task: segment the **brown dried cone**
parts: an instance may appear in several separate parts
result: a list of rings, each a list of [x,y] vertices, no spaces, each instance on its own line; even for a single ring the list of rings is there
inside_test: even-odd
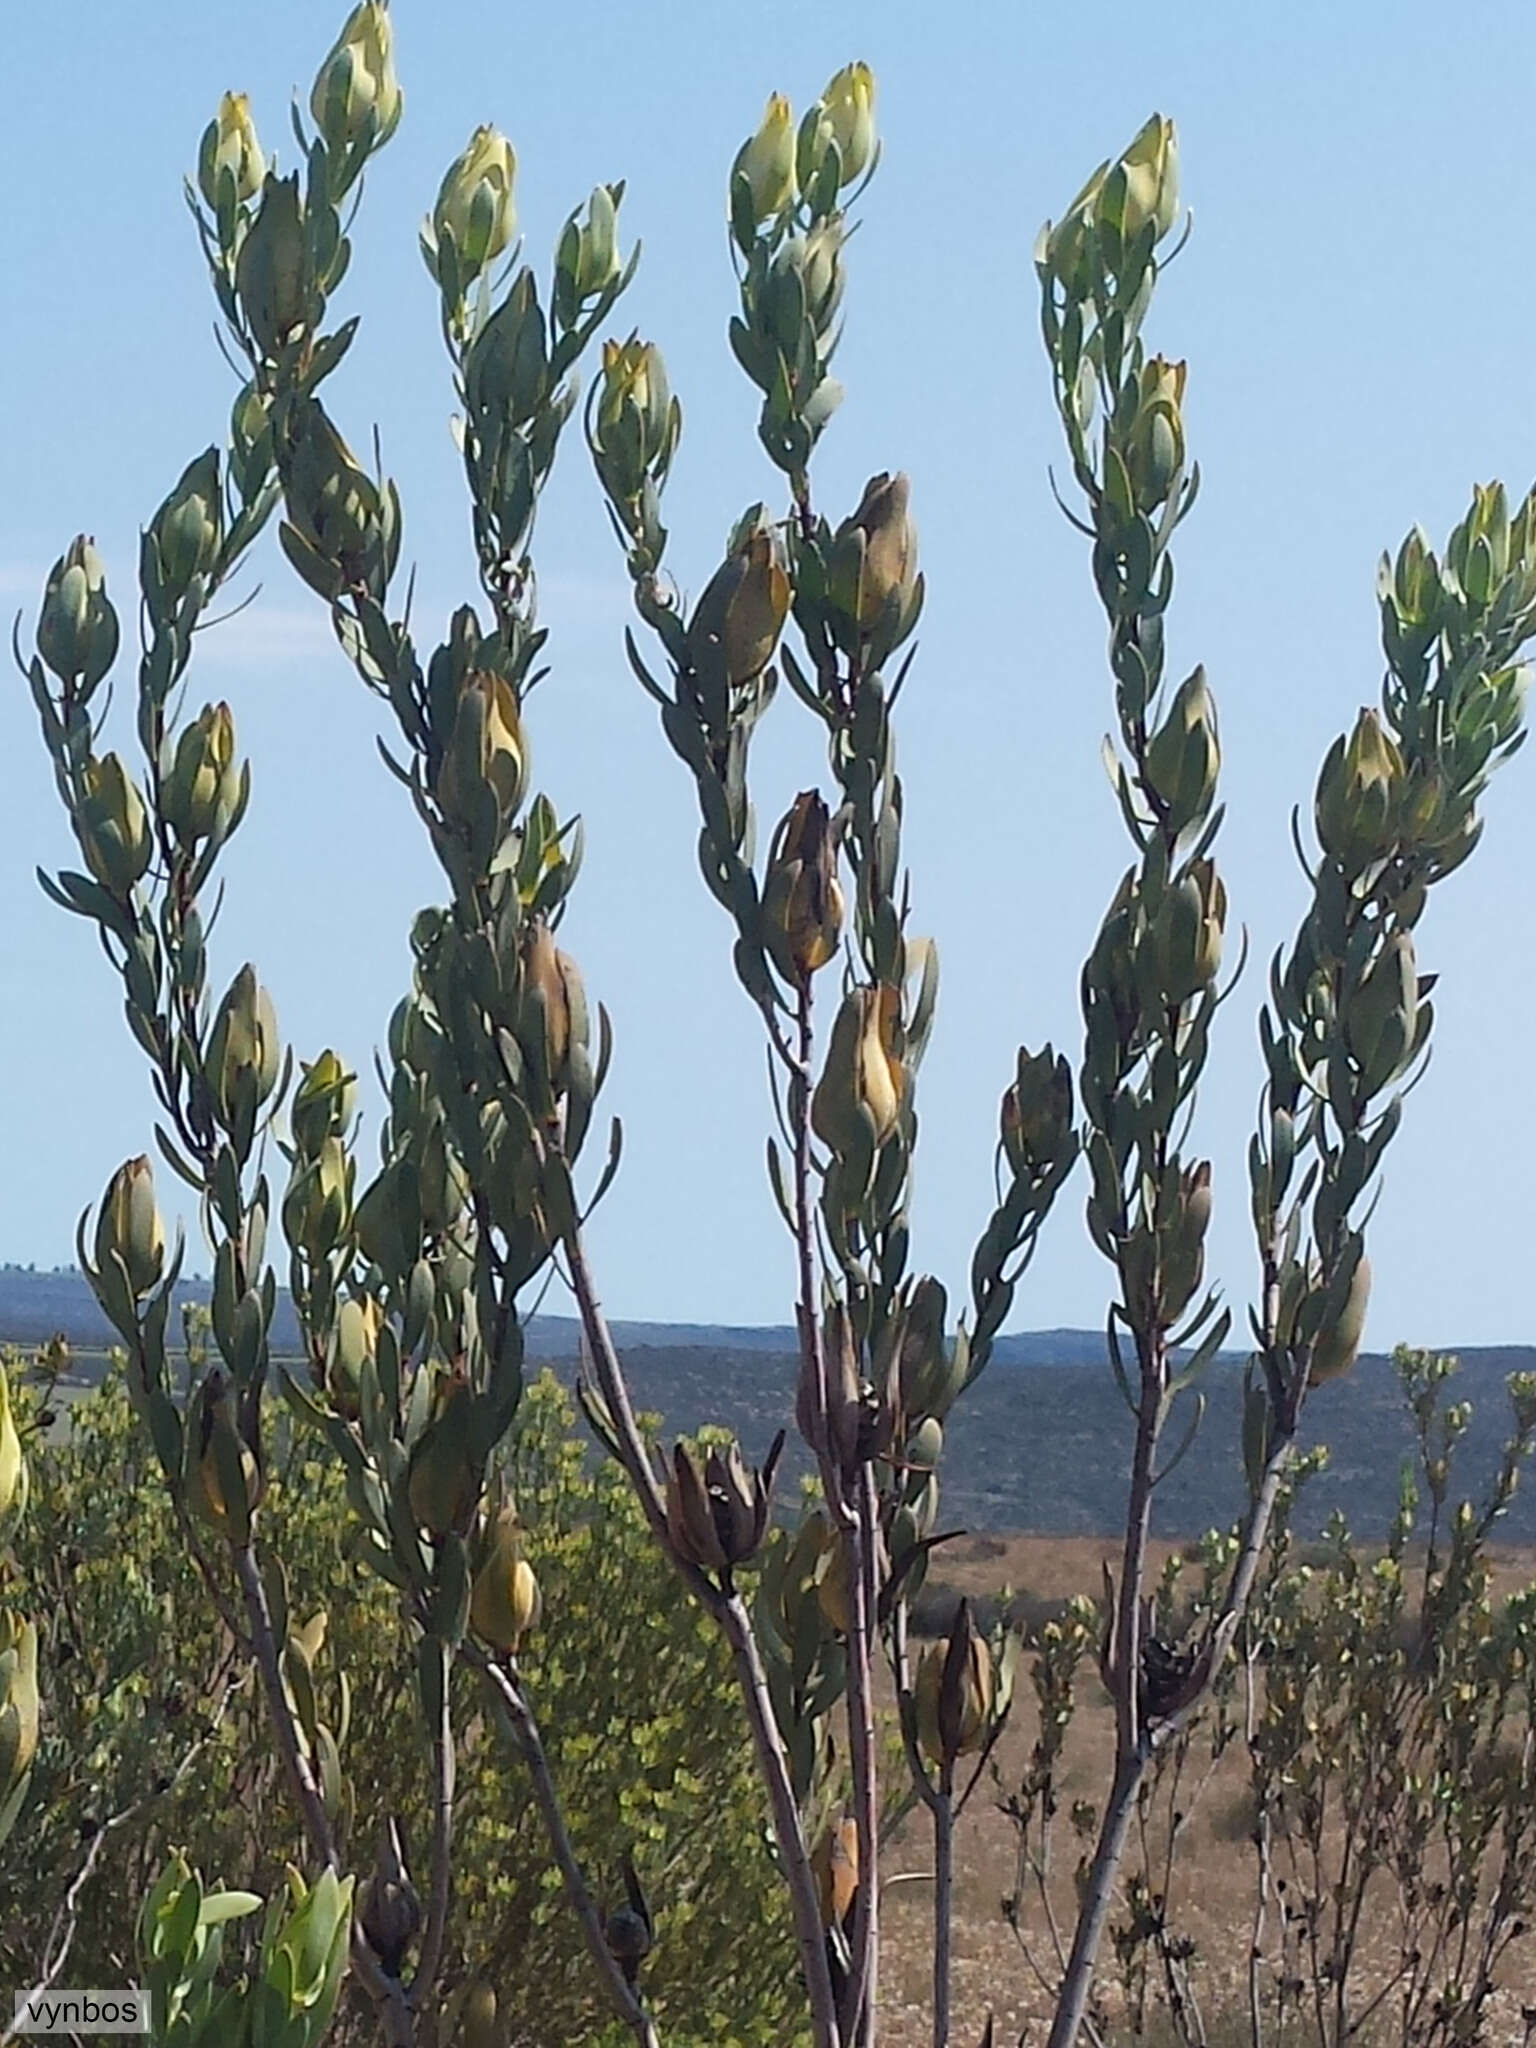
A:
[[[473,1396],[467,1375],[459,1369],[441,1378],[434,1392],[432,1418],[411,1452],[406,1486],[410,1508],[417,1526],[435,1538],[467,1532],[479,1498],[482,1477],[471,1454],[470,1425]]]
[[[362,1886],[357,1922],[386,1975],[398,1980],[406,1952],[420,1928],[422,1915],[419,1897],[406,1871],[397,1821],[392,1816],[383,1822],[374,1870]]]
[[[194,1397],[187,1442],[186,1490],[189,1508],[212,1528],[236,1542],[243,1542],[249,1534],[250,1519],[262,1492],[256,1456],[239,1435],[228,1379],[219,1367],[211,1369]],[[230,1491],[239,1482],[238,1494]]]
[[[619,1964],[626,1983],[633,1989],[637,1983],[641,1965],[653,1946],[654,1925],[650,1909],[631,1859],[626,1856],[623,1867],[627,1901],[609,1916],[605,1926],[605,1938],[610,1951]]]
[[[856,1818],[846,1814],[837,1822],[828,1824],[812,1853],[812,1869],[816,1880],[823,1927],[830,1929],[844,1925],[852,1908],[859,1884],[858,1832]]]
[[[770,854],[762,903],[764,944],[784,980],[797,987],[834,957],[841,936],[845,909],[843,893],[837,878],[837,834],[826,806],[818,791],[801,792],[778,827]]]
[[[751,1561],[760,1548],[767,1532],[776,1469],[786,1440],[783,1429],[776,1436],[762,1468],[749,1472],[734,1441],[724,1452],[712,1448],[703,1461],[681,1441],[675,1445],[671,1470],[664,1477],[669,1536],[679,1557],[727,1582],[734,1568]]]
[[[952,1766],[959,1757],[980,1749],[990,1731],[996,1697],[996,1680],[990,1649],[976,1629],[969,1601],[962,1599],[947,1642],[935,1643],[925,1652],[918,1671],[915,1692],[918,1739],[925,1753],[936,1763]]]

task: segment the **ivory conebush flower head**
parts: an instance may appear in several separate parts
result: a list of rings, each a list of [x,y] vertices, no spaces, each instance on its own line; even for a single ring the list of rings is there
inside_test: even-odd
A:
[[[1143,363],[1138,380],[1138,403],[1125,452],[1125,464],[1138,510],[1153,512],[1164,503],[1185,459],[1185,440],[1181,407],[1187,379],[1187,364],[1183,361],[1172,363],[1157,355]]]
[[[1146,758],[1147,777],[1153,793],[1164,807],[1166,824],[1177,834],[1207,817],[1218,783],[1220,754],[1215,705],[1202,667],[1197,667],[1180,687],[1148,747]]]
[[[220,453],[212,447],[188,465],[151,520],[147,533],[158,569],[162,596],[178,604],[197,578],[206,578],[218,561],[223,531]]]
[[[37,650],[47,667],[64,682],[92,690],[109,671],[120,644],[117,614],[106,593],[105,568],[91,538],[80,534],[54,566],[47,580],[36,633]]]
[[[827,1929],[843,1926],[852,1907],[859,1883],[858,1832],[856,1819],[849,1814],[828,1823],[812,1850],[811,1865],[816,1881],[822,1924]]]
[[[1405,785],[1405,762],[1399,746],[1385,730],[1375,709],[1363,708],[1349,737],[1335,740],[1319,775],[1314,808],[1315,825],[1321,846],[1352,877],[1391,852],[1398,843],[1398,812]]]
[[[248,1141],[256,1110],[271,1096],[279,1076],[281,1048],[275,1013],[269,994],[257,982],[254,968],[248,963],[240,969],[217,1009],[207,1045],[206,1068],[215,1110],[223,1127],[232,1134],[242,1132]]]
[[[459,294],[506,249],[515,234],[517,222],[514,195],[517,162],[514,147],[506,136],[489,124],[476,127],[467,145],[444,176],[432,215],[423,235],[423,251],[435,279],[449,292],[456,283]],[[451,249],[452,272],[447,271],[444,249]]]
[[[733,189],[739,180],[745,182],[754,226],[778,216],[793,200],[795,188],[795,123],[790,103],[783,95],[773,94],[768,100],[763,118],[755,134],[741,147],[732,166],[731,181]]]
[[[387,6],[380,0],[362,0],[352,11],[317,74],[310,94],[310,110],[332,159],[331,188],[334,197],[351,185],[368,154],[388,141],[399,124],[404,100],[394,67],[392,26]]]
[[[824,122],[839,150],[840,186],[850,185],[861,177],[873,159],[875,149],[874,78],[868,63],[854,62],[837,71],[821,95],[820,106]]]
[[[234,720],[227,702],[206,706],[182,732],[162,781],[161,806],[164,819],[184,848],[210,838],[224,839],[244,807],[248,784],[245,770],[237,758]]]
[[[0,1813],[16,1795],[35,1757],[40,1734],[40,1708],[38,1684],[38,1639],[35,1624],[9,1611],[0,1610]]]
[[[246,94],[227,92],[222,95],[216,115],[204,132],[199,150],[198,183],[202,197],[211,210],[219,212],[227,181],[235,203],[249,202],[260,191],[267,169]]]
[[[147,1155],[140,1155],[124,1163],[111,1178],[98,1214],[94,1243],[97,1269],[105,1269],[115,1256],[126,1276],[129,1292],[135,1300],[144,1298],[160,1281],[164,1267],[166,1241],[164,1225],[156,1200],[152,1165]]]
[[[1123,243],[1129,245],[1151,223],[1158,241],[1170,231],[1177,216],[1179,193],[1177,133],[1173,121],[1154,113],[1107,174],[1097,200],[1099,215],[1117,225]]]
[[[521,806],[527,787],[528,749],[515,695],[505,678],[485,669],[470,672],[459,694],[453,728],[436,778],[435,793],[445,819],[460,830],[476,853],[488,864]]]
[[[9,1387],[4,1365],[0,1362],[0,1532],[25,1512],[29,1491],[29,1471],[12,1410]]]
[[[837,836],[826,806],[818,791],[801,792],[777,829],[769,857],[763,897],[763,938],[774,963],[789,984],[797,985],[834,958],[842,932],[845,899],[837,877]]]
[[[78,818],[84,856],[93,876],[114,898],[125,899],[148,869],[153,851],[153,837],[141,794],[116,752],[89,759],[83,773],[83,799]]]
[[[347,1420],[355,1421],[359,1413],[361,1375],[365,1364],[375,1359],[384,1314],[376,1297],[365,1295],[349,1297],[339,1308],[329,1342],[325,1367],[325,1388],[335,1411]]]
[[[1192,862],[1184,874],[1169,884],[1146,936],[1153,986],[1160,1002],[1174,1009],[1212,983],[1219,969],[1227,904],[1226,888],[1209,857]]]

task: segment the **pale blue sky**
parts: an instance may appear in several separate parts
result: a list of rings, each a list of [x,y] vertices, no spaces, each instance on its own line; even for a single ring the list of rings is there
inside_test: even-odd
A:
[[[925,1075],[914,1259],[960,1292],[989,1197],[996,1105],[1020,1038],[1078,1049],[1077,970],[1127,852],[1097,753],[1110,696],[1085,549],[1050,504],[1046,464],[1060,462],[1029,258],[1035,230],[1155,107],[1178,120],[1195,237],[1162,288],[1149,338],[1191,364],[1186,413],[1206,490],[1180,540],[1171,661],[1206,661],[1221,708],[1229,821],[1219,851],[1255,957],[1221,1024],[1197,1130],[1216,1165],[1212,1263],[1240,1315],[1253,1275],[1242,1158],[1260,1076],[1253,1021],[1264,964],[1303,904],[1286,825],[1331,739],[1378,690],[1374,564],[1416,519],[1440,542],[1477,478],[1525,489],[1536,463],[1529,168],[1536,15],[1520,5],[995,5],[515,6],[397,0],[405,122],[371,176],[340,311],[363,314],[362,334],[329,397],[357,445],[377,420],[404,498],[419,642],[473,589],[432,291],[415,250],[416,224],[473,123],[493,119],[518,145],[522,223],[543,265],[561,219],[598,178],[630,180],[623,221],[647,248],[623,317],[663,345],[687,418],[667,512],[675,570],[696,593],[740,509],[776,486],[752,436],[753,400],[723,340],[734,297],[723,227],[725,168],[774,87],[802,106],[851,55],[876,66],[886,155],[851,255],[843,411],[825,440],[817,496],[836,515],[879,467],[911,471],[930,596],[900,730],[918,925],[939,937],[945,979]],[[265,140],[289,159],[288,92],[307,83],[344,10],[308,0],[158,0],[149,8],[80,0],[71,9],[7,6],[0,94],[0,599],[30,625],[45,570],[78,528],[95,532],[129,617],[138,526],[188,458],[220,434],[231,390],[180,185],[221,89],[249,90]],[[556,674],[532,701],[536,780],[588,822],[588,862],[566,933],[618,1033],[606,1105],[626,1121],[626,1165],[593,1230],[601,1286],[618,1315],[785,1322],[793,1280],[760,1165],[768,1113],[756,1022],[728,969],[728,928],[696,878],[693,797],[621,655],[628,594],[578,435],[569,436],[537,547]],[[374,754],[375,711],[269,538],[254,609],[201,643],[192,700],[228,696],[255,767],[253,810],[231,853],[215,978],[254,958],[301,1055],[330,1042],[366,1070],[407,972],[407,920],[440,886],[418,825]],[[1369,1343],[1532,1341],[1530,1202],[1519,1163],[1536,1141],[1529,1087],[1536,753],[1499,776],[1484,846],[1425,919],[1423,964],[1440,972],[1436,1058],[1393,1147],[1372,1238],[1377,1280]],[[31,869],[72,855],[22,680],[0,692],[0,905],[10,973],[0,1020],[0,1260],[66,1261],[77,1212],[150,1136],[152,1095],[91,932],[44,902]],[[1085,1238],[1078,1181],[1059,1205],[1015,1325],[1099,1322],[1108,1272]],[[821,767],[809,719],[783,700],[757,746],[763,827]]]

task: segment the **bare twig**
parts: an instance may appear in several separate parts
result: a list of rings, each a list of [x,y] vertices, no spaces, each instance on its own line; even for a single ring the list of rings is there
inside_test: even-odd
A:
[[[219,1728],[238,1681],[232,1677],[223,1683],[207,1726],[186,1751],[167,1781],[106,1819],[93,1834],[85,1854],[52,1919],[43,1952],[41,1976],[28,1996],[34,2001],[48,1993],[57,1982],[69,1958],[79,1925],[81,1898],[96,1869],[100,1856],[110,1837],[129,1826],[157,1800],[164,1797],[181,1782]],[[14,2017],[0,2034],[0,2048],[4,2048],[16,2038],[19,2020]]]
[[[434,1812],[431,1889],[418,1963],[411,1985],[411,2000],[418,2013],[431,1992],[441,1963],[449,1910],[456,1765],[449,1682],[450,1653],[442,1648],[441,1715],[433,1730]]]
[[[572,1847],[549,1763],[533,1712],[510,1664],[499,1661],[472,1640],[466,1640],[463,1655],[486,1679],[497,1718],[528,1769],[569,1902],[580,1923],[588,1951],[616,2013],[634,2035],[641,2048],[661,2048],[655,2026],[623,1972],[606,1939],[603,1918]]]
[[[818,1894],[784,1749],[773,1712],[766,1675],[749,1616],[738,1594],[728,1595],[705,1574],[678,1556],[669,1536],[664,1498],[642,1441],[614,1343],[597,1293],[578,1226],[565,1236],[566,1255],[586,1341],[601,1394],[615,1426],[619,1455],[659,1544],[692,1593],[719,1624],[730,1645],[760,1767],[768,1792],[780,1862],[790,1893],[802,1971],[810,2003],[816,2048],[843,2048],[821,1923]]]

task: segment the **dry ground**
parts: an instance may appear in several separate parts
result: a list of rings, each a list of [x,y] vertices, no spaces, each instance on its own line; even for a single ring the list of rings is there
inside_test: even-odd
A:
[[[1032,2045],[1044,2040],[1050,2005],[1000,1911],[1000,1900],[1015,1887],[1017,1836],[997,1805],[998,1792],[984,1777],[957,1834],[954,2048],[977,2048],[989,2009],[996,2015],[998,2048],[1014,2048],[1024,2032]],[[1235,1743],[1195,1807],[1172,1904],[1178,1929],[1194,1938],[1206,1963],[1197,1981],[1214,2042],[1226,2037],[1219,2018],[1245,2002],[1253,1860],[1245,1816],[1246,1755]],[[926,1815],[919,1811],[906,1822],[888,1858],[891,1882],[883,1904],[881,2039],[891,2048],[928,2048],[930,2033],[931,1905]],[[1112,1546],[1099,1538],[975,1537],[945,1552],[944,1585],[971,1595],[997,1594],[1005,1586],[1028,1592],[1031,1606],[1098,1589],[1101,1561],[1113,1559]],[[1073,1799],[1101,1801],[1112,1763],[1113,1719],[1096,1674],[1086,1674],[1068,1752],[1057,1851],[1062,1881],[1059,1913],[1070,1914],[1072,1869],[1078,1853],[1065,1813]],[[1518,2045],[1525,2037],[1519,2008],[1536,1994],[1536,1937],[1512,1951],[1509,1989],[1500,1993],[1494,2040]],[[1036,1717],[1025,1662],[1013,1715],[995,1754],[1004,1786],[1017,1786],[1036,1735]],[[1536,1552],[1494,1552],[1497,1590],[1507,1592],[1536,1578]],[[1036,1900],[1026,1905],[1025,1927],[1044,1961],[1050,1945]],[[1154,1546],[1154,1570],[1176,1545]]]

